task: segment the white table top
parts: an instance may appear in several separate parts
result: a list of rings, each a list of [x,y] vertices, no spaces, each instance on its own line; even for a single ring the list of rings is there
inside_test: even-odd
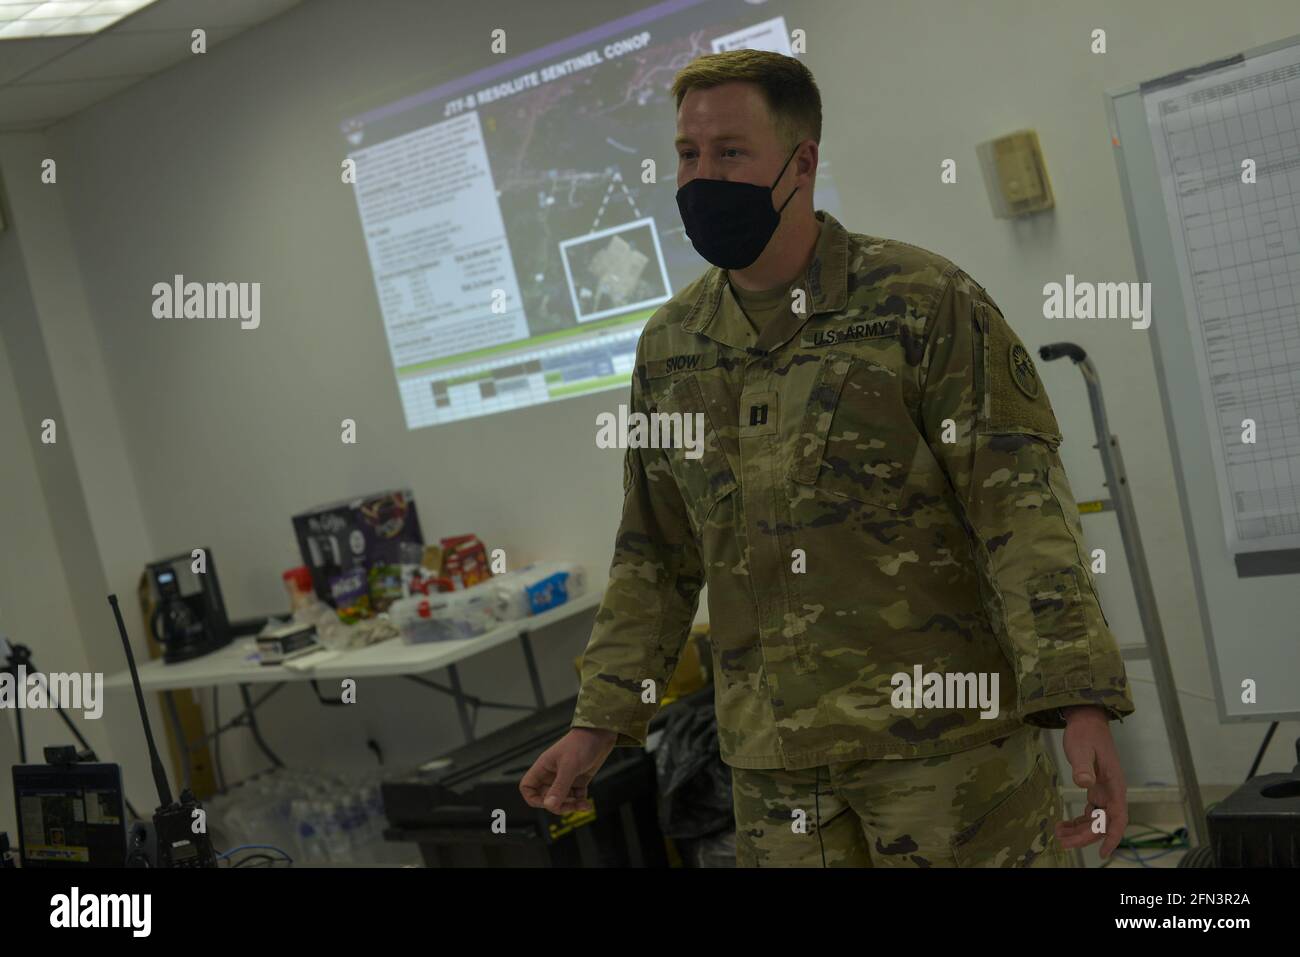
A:
[[[603,597],[603,585],[554,609],[506,624],[472,639],[407,644],[398,637],[342,653],[309,670],[290,669],[280,665],[262,665],[256,658],[256,639],[249,637],[238,638],[225,648],[192,660],[168,665],[159,658],[137,665],[142,690],[151,691],[228,685],[418,674],[443,668],[515,639],[523,632],[533,632],[598,606]],[[128,668],[105,678],[106,688],[132,687]]]

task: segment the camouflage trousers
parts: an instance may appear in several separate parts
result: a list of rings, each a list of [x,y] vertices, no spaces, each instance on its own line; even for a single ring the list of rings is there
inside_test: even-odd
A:
[[[1041,729],[1026,726],[1010,736],[961,752],[928,758],[851,761],[798,771],[732,769],[737,867],[1073,867],[1073,855],[1059,847],[1053,825],[1064,818],[1053,759],[1045,752]]]

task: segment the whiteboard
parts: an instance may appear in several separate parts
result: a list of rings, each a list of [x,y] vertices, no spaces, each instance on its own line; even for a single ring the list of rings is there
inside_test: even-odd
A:
[[[1111,132],[1139,275],[1152,289],[1150,337],[1194,578],[1187,586],[1199,605],[1222,720],[1278,720],[1300,716],[1300,305],[1300,36],[1108,94]],[[1254,160],[1254,184],[1242,183],[1243,160]],[[1243,681],[1254,681],[1256,702],[1243,702]]]

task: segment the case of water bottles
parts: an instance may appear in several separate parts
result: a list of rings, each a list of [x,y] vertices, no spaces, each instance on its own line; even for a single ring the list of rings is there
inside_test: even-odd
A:
[[[282,769],[245,782],[227,793],[205,800],[215,844],[232,849],[245,845],[268,845],[286,852],[297,866],[347,865],[352,866],[396,866],[418,863],[419,859],[409,848],[383,839],[386,826],[379,773],[331,774]]]
[[[538,562],[515,571],[495,576],[487,583],[496,589],[502,617],[506,620],[517,620],[555,608],[583,594],[586,589],[586,576],[583,567],[573,562]]]

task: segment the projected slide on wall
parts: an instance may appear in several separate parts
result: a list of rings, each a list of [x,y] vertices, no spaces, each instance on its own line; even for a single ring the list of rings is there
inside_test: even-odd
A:
[[[730,0],[671,0],[408,97],[344,120],[341,129],[358,170],[355,193],[388,342],[408,428],[418,428],[629,385],[638,333],[656,308],[707,268],[684,235],[676,205],[675,107],[669,91],[674,74],[697,55],[743,47],[790,53],[790,28],[778,4]],[[824,159],[817,182],[817,207],[837,211],[838,204]],[[655,160],[655,183],[643,182],[646,159]]]

